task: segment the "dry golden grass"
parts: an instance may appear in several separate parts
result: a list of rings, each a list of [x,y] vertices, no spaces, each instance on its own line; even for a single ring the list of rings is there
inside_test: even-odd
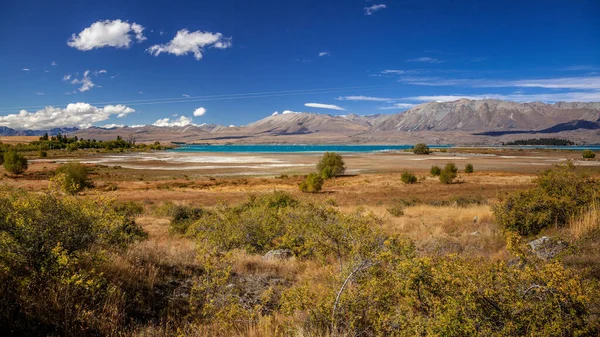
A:
[[[568,227],[571,235],[577,239],[584,237],[587,234],[593,231],[600,229],[600,203],[595,200],[583,214],[577,217],[573,217],[570,222]]]
[[[30,142],[39,140],[39,136],[2,136],[4,137],[0,137],[0,142],[13,145],[16,144],[25,144],[30,143]]]

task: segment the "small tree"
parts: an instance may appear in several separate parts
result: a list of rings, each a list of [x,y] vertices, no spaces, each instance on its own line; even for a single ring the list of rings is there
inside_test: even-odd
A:
[[[422,143],[418,143],[420,144],[416,144],[413,148],[413,153],[416,154],[426,155],[431,153],[430,149],[429,148],[426,144]]]
[[[307,193],[315,193],[321,191],[324,181],[324,180],[319,174],[315,173],[310,173],[300,184],[299,186],[301,191]]]
[[[4,168],[9,172],[15,174],[21,174],[25,172],[28,168],[28,163],[26,158],[13,150],[8,152],[4,154]]]
[[[79,163],[74,162],[62,165],[56,170],[56,174],[51,180],[60,187],[65,193],[74,194],[82,190],[83,188],[91,186],[91,184],[88,178],[89,171],[87,167]]]
[[[433,176],[439,176],[441,173],[441,168],[439,166],[433,165],[430,170],[430,174]]]
[[[469,164],[466,164],[465,169],[465,173],[469,174],[474,172],[474,168],[472,164],[471,163],[467,163]]]
[[[341,156],[333,152],[325,152],[322,158],[317,166],[317,171],[322,178],[326,179],[341,175],[345,172],[346,169],[345,164]]]
[[[585,159],[594,159],[596,155],[595,154],[593,151],[589,150],[584,150],[582,153],[582,157]]]
[[[441,172],[439,177],[440,181],[441,182],[445,184],[451,184],[457,176],[458,169],[454,163],[448,163]]]
[[[417,177],[413,174],[409,172],[403,172],[401,176],[401,181],[405,184],[415,184],[417,181]]]

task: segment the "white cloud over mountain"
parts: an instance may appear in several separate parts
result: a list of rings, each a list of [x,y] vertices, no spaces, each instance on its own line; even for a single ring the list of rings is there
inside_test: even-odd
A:
[[[16,129],[24,129],[39,130],[64,127],[73,127],[86,128],[91,126],[95,123],[105,121],[115,114],[119,119],[129,114],[135,112],[135,110],[124,105],[107,105],[101,108],[93,106],[87,103],[80,102],[76,103],[72,103],[63,108],[49,106],[35,112],[30,112],[22,109],[18,114],[10,114],[6,116],[0,116],[0,126],[4,126]]]
[[[88,51],[97,48],[107,47],[122,48],[129,48],[134,38],[138,43],[147,39],[143,34],[144,27],[138,24],[120,20],[110,20],[98,21],[86,28],[78,34],[73,34],[66,44],[81,51]]]
[[[199,107],[201,108],[197,108],[193,113],[193,115],[197,117],[202,116],[206,113],[206,109],[203,107]]]
[[[186,117],[187,116],[182,116],[178,119],[174,118],[175,119],[166,118],[160,119],[153,123],[154,126],[163,127],[181,127],[185,126],[194,125],[193,122],[192,118]]]
[[[308,107],[333,110],[344,111],[345,109],[336,105],[329,104],[315,103],[306,103],[304,104],[307,108]]]
[[[146,50],[152,55],[157,56],[163,53],[173,54],[177,56],[185,55],[189,53],[193,53],[196,60],[202,60],[204,48],[211,48],[224,49],[232,47],[231,38],[225,38],[222,33],[217,33],[197,31],[191,32],[187,29],[183,29],[178,31],[173,39],[167,43],[163,44],[153,45]]]

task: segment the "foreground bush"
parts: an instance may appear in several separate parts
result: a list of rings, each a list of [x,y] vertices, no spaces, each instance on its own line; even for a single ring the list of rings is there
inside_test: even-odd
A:
[[[582,153],[582,158],[585,159],[594,159],[596,155],[595,154],[593,151],[589,150],[584,150]]]
[[[341,156],[341,155],[331,152],[325,152],[321,160],[317,165],[317,171],[323,179],[327,179],[341,175],[345,172],[346,169],[345,164]]]
[[[307,176],[299,185],[299,187],[302,192],[309,193],[313,193],[320,192],[322,188],[324,181],[322,177],[318,174],[316,173],[311,173],[307,175]]]
[[[28,168],[28,162],[26,158],[15,151],[10,151],[3,154],[4,162],[3,164],[5,169],[9,172],[13,174],[21,174],[25,172]]]
[[[122,313],[125,309],[124,295],[117,285],[112,284],[97,270],[108,252],[121,250],[134,241],[144,237],[144,232],[128,217],[116,211],[113,203],[105,200],[78,199],[71,197],[59,197],[53,194],[39,195],[10,190],[0,192],[0,304],[0,330],[23,335],[109,335],[120,329],[127,322]]]
[[[441,169],[439,166],[433,165],[430,170],[430,174],[435,177],[435,176],[439,176],[441,173]]]
[[[414,154],[425,155],[427,155],[431,153],[430,149],[429,148],[426,144],[422,143],[421,143],[414,145],[413,149],[412,149]]]
[[[89,173],[89,169],[85,166],[76,162],[64,164],[57,168],[56,173],[52,180],[64,193],[74,194],[87,187],[92,186],[91,182],[88,177]]]
[[[417,178],[413,173],[407,172],[403,172],[401,176],[401,181],[405,184],[413,184],[417,183]]]
[[[474,168],[472,164],[468,163],[467,165],[466,163],[465,169],[465,173],[470,174],[474,172]]]
[[[457,176],[458,170],[455,164],[451,163],[448,163],[441,172],[439,178],[440,182],[444,184],[451,184]]]
[[[566,164],[557,166],[541,173],[535,181],[537,187],[501,196],[498,204],[493,208],[494,214],[499,224],[507,229],[515,231],[522,235],[531,235],[536,234],[543,229],[554,225],[559,226],[565,225],[570,218],[577,215],[597,197],[598,186],[596,182],[582,173],[576,172],[576,168],[570,161]]]

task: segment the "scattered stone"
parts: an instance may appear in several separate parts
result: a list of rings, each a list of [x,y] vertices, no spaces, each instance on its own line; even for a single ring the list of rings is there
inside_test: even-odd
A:
[[[567,243],[561,240],[555,239],[545,236],[539,238],[528,243],[532,251],[535,255],[541,259],[545,260],[549,260],[555,257],[562,252],[567,248]]]
[[[266,261],[279,260],[286,260],[292,258],[294,255],[291,249],[276,249],[274,250],[269,251],[261,258]]]
[[[473,235],[478,235],[481,233],[479,231],[475,231],[469,234]]]

